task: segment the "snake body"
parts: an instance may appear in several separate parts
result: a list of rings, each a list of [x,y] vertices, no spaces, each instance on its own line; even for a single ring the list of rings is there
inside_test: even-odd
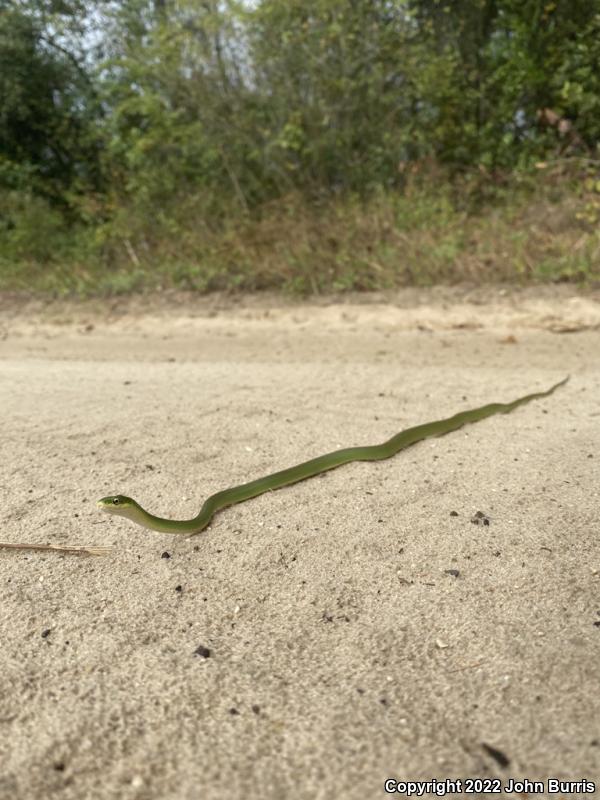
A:
[[[548,390],[529,394],[507,403],[493,403],[458,413],[448,418],[423,424],[404,430],[380,445],[353,447],[337,450],[255,480],[213,494],[204,503],[198,515],[190,520],[171,520],[150,514],[131,498],[123,495],[112,495],[98,500],[98,507],[107,512],[125,517],[146,528],[161,532],[192,535],[200,532],[209,524],[215,513],[226,507],[239,503],[262,494],[306,479],[354,461],[373,461],[387,459],[413,444],[428,438],[440,436],[458,429],[467,424],[477,422],[495,414],[510,412],[520,406],[533,400],[548,396],[568,381],[568,376]]]

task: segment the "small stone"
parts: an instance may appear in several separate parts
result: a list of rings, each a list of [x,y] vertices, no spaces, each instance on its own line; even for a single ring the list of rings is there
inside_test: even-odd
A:
[[[471,523],[479,525],[489,526],[490,522],[489,518],[481,511],[477,511],[471,518]]]

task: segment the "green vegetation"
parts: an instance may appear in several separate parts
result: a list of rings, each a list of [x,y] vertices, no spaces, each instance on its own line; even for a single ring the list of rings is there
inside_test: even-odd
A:
[[[278,288],[297,294],[462,280],[587,281],[600,277],[600,0],[265,0],[250,5],[230,0],[0,0],[0,289],[31,289],[62,293],[119,293],[174,285],[197,290]]]

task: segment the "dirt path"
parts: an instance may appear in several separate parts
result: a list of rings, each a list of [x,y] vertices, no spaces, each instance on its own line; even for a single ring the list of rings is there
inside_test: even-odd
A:
[[[579,294],[562,287],[539,290],[435,289],[303,304],[264,298],[198,300],[181,295],[76,304],[0,299],[0,490],[2,541],[112,545],[112,554],[98,558],[0,550],[0,798],[186,800],[385,797],[384,781],[479,777],[583,780],[600,782],[600,303],[598,293]],[[552,397],[413,448],[381,464],[355,464],[223,511],[206,532],[190,540],[157,534],[99,514],[94,500],[112,491],[130,494],[155,513],[176,517],[194,516],[206,495],[339,447],[380,442],[404,427],[548,387],[569,372],[572,380]],[[478,510],[488,516],[489,526],[470,522]]]

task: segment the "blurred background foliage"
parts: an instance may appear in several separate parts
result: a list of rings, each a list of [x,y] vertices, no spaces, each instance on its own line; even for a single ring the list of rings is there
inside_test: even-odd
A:
[[[0,288],[39,288],[56,292],[121,292],[146,287],[181,286],[198,290],[277,287],[301,293],[459,280],[588,280],[598,275],[600,199],[600,0],[256,0],[253,4],[227,0],[0,0]]]

